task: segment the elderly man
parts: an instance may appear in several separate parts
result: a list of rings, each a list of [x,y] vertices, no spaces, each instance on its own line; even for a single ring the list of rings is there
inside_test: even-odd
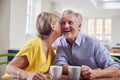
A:
[[[90,79],[92,79],[104,77],[114,77],[118,76],[118,72],[120,67],[119,64],[112,59],[107,49],[96,39],[80,32],[81,28],[81,24],[82,18],[80,14],[75,12],[71,10],[65,10],[62,15],[61,23],[62,35],[64,35],[60,38],[59,39],[57,45],[58,43],[57,53],[55,61],[56,65],[60,65],[63,66],[63,73],[66,74],[68,73],[68,69],[69,65],[76,66],[80,66],[81,68],[82,73],[81,73],[83,77]]]

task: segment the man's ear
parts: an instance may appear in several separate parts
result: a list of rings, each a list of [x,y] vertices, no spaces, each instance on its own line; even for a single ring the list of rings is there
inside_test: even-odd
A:
[[[54,24],[55,23],[51,23],[51,29],[54,30],[55,29]]]
[[[81,29],[81,24],[78,24],[78,28],[80,32]]]

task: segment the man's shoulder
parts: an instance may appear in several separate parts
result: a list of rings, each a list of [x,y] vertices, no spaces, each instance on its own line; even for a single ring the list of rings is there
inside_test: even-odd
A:
[[[56,40],[59,41],[63,41],[67,39],[63,36],[60,37]]]
[[[84,33],[82,33],[83,41],[91,43],[92,43],[96,44],[95,43],[99,44],[101,42],[97,39],[95,38],[97,37],[89,35]]]
[[[67,43],[66,42],[66,38],[63,36],[59,37],[56,41],[56,44],[59,45],[66,45]]]
[[[92,40],[92,41],[97,39],[93,36],[89,35],[85,33],[80,33],[79,36],[83,39],[88,40]]]

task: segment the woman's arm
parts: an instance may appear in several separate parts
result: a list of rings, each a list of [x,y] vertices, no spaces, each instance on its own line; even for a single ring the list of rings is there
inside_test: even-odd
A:
[[[7,65],[6,70],[6,71],[11,77],[15,77],[19,78],[19,73],[20,75],[21,71],[24,71],[21,69],[23,69],[29,65],[29,64],[28,60],[26,56],[21,56],[19,57],[14,57],[12,61]]]
[[[36,79],[43,80],[47,80],[45,75],[39,72],[32,72],[34,73],[30,72],[27,72],[22,69],[26,68],[29,64],[28,60],[26,56],[19,56],[21,57],[16,57],[8,64],[6,68],[6,72],[11,76],[9,77],[14,77],[22,79],[31,80],[38,80]]]

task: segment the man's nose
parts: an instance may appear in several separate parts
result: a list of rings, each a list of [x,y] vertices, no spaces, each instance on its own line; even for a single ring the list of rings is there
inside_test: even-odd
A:
[[[67,23],[66,22],[65,27],[69,27],[69,24]]]

